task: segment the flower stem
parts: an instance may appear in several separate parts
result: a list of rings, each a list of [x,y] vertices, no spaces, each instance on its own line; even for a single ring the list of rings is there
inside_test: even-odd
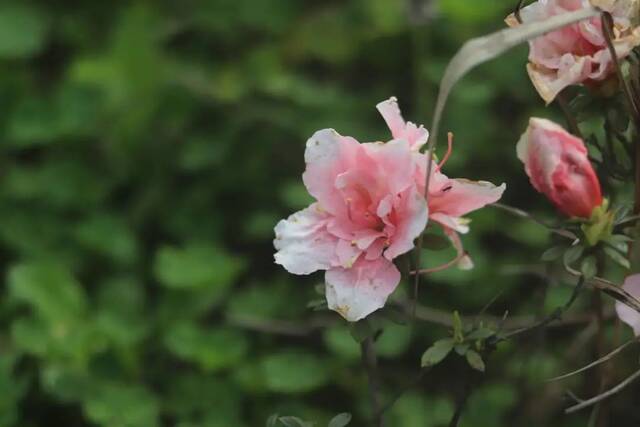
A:
[[[373,337],[369,336],[361,344],[361,354],[363,363],[367,372],[368,380],[369,395],[373,417],[373,421],[372,425],[375,427],[384,427],[384,416],[381,410],[380,385],[377,358],[374,344]]]

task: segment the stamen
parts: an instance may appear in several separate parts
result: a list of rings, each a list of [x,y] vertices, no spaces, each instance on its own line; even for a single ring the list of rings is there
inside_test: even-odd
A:
[[[437,165],[437,170],[440,171],[444,165],[445,165],[451,154],[452,150],[453,138],[453,134],[452,132],[448,132],[448,146],[447,151],[441,162]]]

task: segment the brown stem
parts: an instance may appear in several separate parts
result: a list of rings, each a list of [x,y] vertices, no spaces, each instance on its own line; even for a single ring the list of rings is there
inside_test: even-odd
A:
[[[369,387],[369,395],[373,417],[373,427],[384,427],[384,418],[383,413],[381,410],[380,387],[377,358],[375,350],[373,338],[369,335],[361,344],[361,354],[363,363],[367,372]]]
[[[640,112],[634,98],[633,93],[628,81],[624,77],[613,41],[614,37],[613,28],[614,23],[611,14],[607,12],[603,12],[601,15],[602,19],[603,34],[608,48],[611,55],[613,64],[627,104],[630,113],[635,123],[636,129],[640,129]]]
[[[592,398],[584,401],[565,410],[565,414],[570,414],[598,403],[616,394],[622,390],[640,377],[640,369],[632,375],[611,389]]]
[[[572,113],[569,107],[568,102],[565,97],[563,93],[560,93],[556,96],[556,100],[565,117],[569,128],[572,134],[584,140],[584,138],[579,128],[578,123],[575,117]]]

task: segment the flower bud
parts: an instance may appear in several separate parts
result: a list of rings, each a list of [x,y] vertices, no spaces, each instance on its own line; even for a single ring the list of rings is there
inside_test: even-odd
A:
[[[561,212],[570,217],[590,218],[592,213],[593,209],[601,205],[603,200],[599,181],[588,158],[587,150],[582,140],[570,134],[557,124],[545,119],[531,118],[529,126],[518,143],[517,148],[518,157],[524,163],[526,172],[534,188],[548,197]]]

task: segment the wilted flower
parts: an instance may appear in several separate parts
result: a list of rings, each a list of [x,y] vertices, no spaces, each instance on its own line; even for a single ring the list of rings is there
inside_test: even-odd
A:
[[[640,314],[634,309],[621,302],[617,301],[615,306],[616,312],[621,321],[632,327],[635,335],[640,337]],[[623,285],[623,289],[636,299],[640,299],[640,274],[634,274],[626,278]]]
[[[549,104],[565,88],[571,85],[604,81],[614,70],[614,64],[603,33],[602,19],[598,16],[562,28],[539,37],[529,42],[530,47],[529,62],[527,69],[533,83],[542,98]],[[638,5],[638,0],[571,0],[539,0],[523,8],[520,13],[523,23],[541,22],[553,16],[587,7],[591,4],[611,13],[614,25],[613,32],[613,44],[619,58],[623,58],[630,54],[633,48],[640,44],[640,29],[634,23]],[[513,13],[505,20],[511,28],[520,24]]]
[[[319,130],[308,140],[305,154],[306,168],[303,178],[306,188],[318,202],[278,223],[275,230],[276,262],[295,274],[308,274],[318,270],[326,270],[326,294],[329,307],[350,321],[357,321],[383,306],[388,296],[400,282],[400,273],[391,261],[414,247],[414,241],[426,227],[428,215],[426,202],[416,183],[417,171],[424,159],[417,149],[427,141],[428,133],[424,128],[402,122],[393,124],[394,139],[386,143],[361,143],[350,137],[341,136],[333,129]]]
[[[518,143],[517,152],[519,159],[524,163],[526,172],[534,188],[548,197],[562,213],[570,217],[590,218],[594,208],[601,205],[603,200],[599,181],[588,158],[587,150],[582,140],[570,134],[557,124],[545,119],[531,118],[527,129]]]

